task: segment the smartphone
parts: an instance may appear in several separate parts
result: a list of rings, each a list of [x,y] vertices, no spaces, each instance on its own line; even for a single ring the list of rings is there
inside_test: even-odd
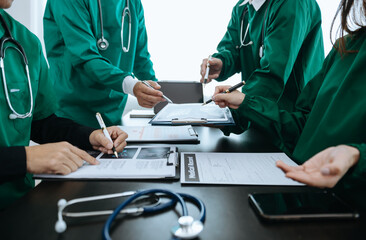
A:
[[[272,221],[287,221],[313,219],[355,219],[360,217],[359,213],[349,205],[343,201],[333,193],[329,192],[288,192],[284,193],[259,193],[249,194],[249,201],[254,209],[261,219]]]

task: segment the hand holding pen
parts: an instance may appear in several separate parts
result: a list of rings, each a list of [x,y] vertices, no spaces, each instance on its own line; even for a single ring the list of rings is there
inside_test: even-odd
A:
[[[98,113],[100,112],[96,113],[96,117],[99,124],[102,130],[105,137],[113,144],[113,141],[112,142],[111,136],[110,136],[108,131],[107,130],[104,122],[100,113]],[[118,154],[114,146],[114,144],[112,147],[112,150],[114,154],[116,157],[117,158],[118,158]]]
[[[244,99],[244,94],[238,91],[235,95],[238,95],[238,96],[232,96],[234,95],[226,96],[219,96],[222,95],[228,95],[225,93],[231,93],[237,89],[245,85],[245,81],[243,81],[231,87],[227,86],[218,86],[216,87],[214,96],[210,99],[201,105],[205,105],[213,101],[214,101],[221,107],[225,107],[227,106],[234,109],[238,107]],[[243,94],[243,96],[239,96],[241,94]]]
[[[155,90],[155,88],[147,81],[142,81],[142,83],[146,85],[148,87]],[[173,103],[170,99],[163,94],[162,97],[169,103]]]
[[[211,82],[212,79],[214,79],[218,78],[220,74],[222,69],[223,63],[220,58],[213,58],[210,54],[209,58],[207,58],[202,61],[201,68],[201,78],[200,82],[205,84]]]

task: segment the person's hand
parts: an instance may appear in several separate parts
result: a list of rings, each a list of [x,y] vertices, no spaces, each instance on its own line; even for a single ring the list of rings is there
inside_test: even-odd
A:
[[[60,174],[65,175],[75,171],[82,166],[85,161],[93,165],[100,163],[97,160],[84,151],[66,142],[60,142],[58,143],[53,143],[26,147],[26,156],[27,172],[35,174]]]
[[[243,101],[245,97],[245,95],[241,92],[237,90],[234,91],[230,93],[227,93],[223,94],[223,92],[224,92],[232,86],[217,86],[215,89],[214,95],[213,95],[212,99],[215,103],[217,105],[222,108],[228,107],[233,109],[237,109]]]
[[[311,186],[322,188],[326,187],[330,188],[334,187],[337,183],[346,173],[349,169],[357,163],[360,155],[359,150],[356,148],[344,145],[340,145],[335,147],[331,147],[324,150],[315,155],[307,161],[302,165],[298,166],[289,166],[281,161],[277,161],[276,165],[282,170],[286,173],[286,177],[288,177],[299,182],[301,182]]]
[[[212,79],[214,79],[218,78],[221,72],[223,64],[222,60],[217,58],[211,58],[211,60],[208,60],[208,58],[204,58],[201,65],[201,77],[202,75],[200,82],[203,83],[204,81],[204,77],[206,73],[207,65],[207,61],[209,61],[209,73],[208,78],[206,83],[208,83],[212,81]]]
[[[111,126],[113,127],[108,127],[107,130],[110,135],[112,140],[113,140],[113,143],[106,137],[101,129],[93,131],[89,137],[89,140],[94,149],[105,153],[112,154],[113,154],[112,148],[114,146],[117,152],[121,152],[127,144],[126,141],[128,135],[118,127],[116,126]]]
[[[161,88],[159,84],[153,81],[147,81],[151,84],[150,85],[154,87],[154,89],[152,89],[147,86],[140,81],[136,83],[133,89],[133,92],[138,101],[139,105],[146,108],[150,108],[154,107],[157,103],[164,101],[167,101],[162,97],[163,93],[157,90]]]

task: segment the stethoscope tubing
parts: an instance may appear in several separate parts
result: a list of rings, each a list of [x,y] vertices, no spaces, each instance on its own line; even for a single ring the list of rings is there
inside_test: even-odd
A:
[[[188,213],[187,207],[182,197],[178,194],[167,190],[161,189],[151,189],[149,190],[143,190],[138,192],[126,200],[117,207],[107,220],[104,226],[103,231],[103,239],[110,240],[111,240],[111,238],[109,232],[111,225],[114,220],[118,215],[123,208],[124,208],[133,201],[138,198],[144,195],[157,193],[161,193],[165,194],[169,196],[175,201],[179,202],[182,208],[182,215],[187,217]],[[160,207],[147,207],[143,208],[145,213],[153,213],[166,209],[166,205],[163,209],[160,205]]]
[[[10,119],[15,119],[19,118],[22,119],[27,118],[32,116],[33,108],[33,95],[30,76],[29,72],[28,61],[26,56],[25,51],[21,44],[13,38],[9,29],[2,15],[0,13],[0,20],[3,27],[5,31],[4,35],[1,39],[0,48],[0,66],[2,74],[2,77],[5,95],[8,105],[12,113],[9,116]],[[6,49],[12,48],[18,51],[22,55],[25,67],[26,74],[27,78],[30,98],[30,104],[29,111],[22,114],[17,112],[12,105],[8,91],[4,62]],[[7,41],[15,45],[16,47],[13,46],[5,47],[4,46]]]

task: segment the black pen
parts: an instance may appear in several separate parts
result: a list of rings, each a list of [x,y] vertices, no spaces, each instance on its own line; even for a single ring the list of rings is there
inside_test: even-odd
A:
[[[227,89],[226,91],[222,92],[222,94],[229,93],[243,86],[244,84],[245,86],[245,82],[243,79],[243,81]],[[203,106],[213,101],[212,98],[211,99],[202,104],[202,106]]]

